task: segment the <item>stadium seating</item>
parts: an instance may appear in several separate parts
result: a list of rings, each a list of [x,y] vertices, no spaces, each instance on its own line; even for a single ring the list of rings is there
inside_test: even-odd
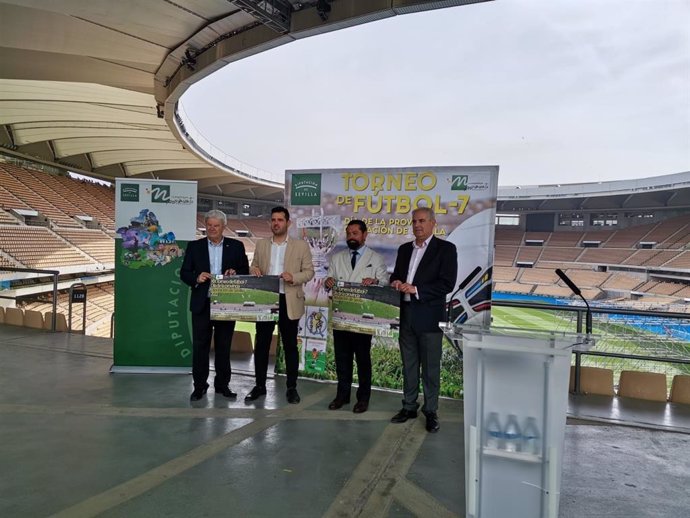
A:
[[[666,375],[659,373],[623,370],[620,374],[618,396],[655,401],[667,401],[667,392]]]
[[[662,244],[668,240],[672,242],[684,235],[688,232],[687,226],[690,222],[690,216],[686,215],[665,220],[658,223],[644,236],[644,241],[660,244]]]
[[[55,232],[65,239],[97,261],[106,264],[114,264],[114,250],[115,240],[100,230],[77,229],[73,230],[62,229]]]
[[[62,313],[57,312],[56,317],[56,331],[61,332],[67,332],[68,330],[66,316]],[[44,327],[46,330],[50,330],[52,326],[52,322],[53,312],[48,310],[44,315]]]
[[[4,210],[0,209],[0,224],[18,225],[20,222],[13,216]]]
[[[500,228],[497,227],[495,233],[495,245],[521,245],[523,241],[524,232],[520,230]]]
[[[18,308],[6,307],[5,310],[5,314],[4,323],[8,325],[19,326],[24,326],[24,313],[22,309]]]
[[[236,330],[233,334],[231,347],[231,351],[237,353],[249,353],[253,352],[253,346],[251,336],[249,332]]]
[[[96,262],[57,236],[48,229],[43,227],[21,226],[6,226],[0,225],[0,249],[27,267],[48,269],[57,267],[81,265],[96,265]]]
[[[585,394],[592,394],[614,396],[613,374],[613,370],[604,368],[582,366],[580,369],[580,393]],[[571,366],[570,373],[570,379],[569,388],[570,392],[575,392],[575,366]]]
[[[646,240],[646,236],[651,230],[649,225],[640,225],[618,230],[615,231],[603,245],[604,247],[619,248],[635,248],[640,241]]]
[[[518,248],[517,246],[502,246],[498,245],[495,247],[494,260],[494,264],[497,266],[514,266],[514,263]]]
[[[518,251],[516,259],[516,265],[519,263],[531,263],[533,264],[537,262],[543,250],[543,247],[525,246],[521,246]]]
[[[579,262],[600,264],[609,265],[614,265],[621,264],[634,253],[632,249],[616,248],[587,248],[579,258]]]
[[[549,247],[577,247],[580,242],[584,236],[584,232],[578,232],[565,231],[561,232],[556,232],[552,233],[548,243]]]
[[[38,329],[44,329],[44,320],[43,313],[39,312],[40,311],[25,310],[24,315],[23,326]]]
[[[670,261],[679,255],[679,251],[674,251],[655,249],[642,249],[635,252],[623,262],[623,264],[645,266],[660,266]]]
[[[690,404],[690,375],[675,375],[672,382],[669,400],[674,403],[679,403]]]
[[[568,269],[567,272],[568,277],[580,288],[592,288],[600,286],[609,278],[610,274],[603,272],[599,272],[575,269]]]
[[[664,266],[669,268],[684,269],[690,269],[690,251],[684,251],[673,259],[668,262]]]
[[[522,270],[521,274],[519,276],[519,282],[527,284],[554,284],[559,280],[554,270],[550,269],[534,268],[527,268]]]
[[[547,246],[549,247],[544,248],[540,258],[541,264],[545,261],[554,262],[569,262],[576,261],[583,252],[583,248],[577,248],[555,247]]]
[[[612,273],[608,279],[601,286],[606,289],[619,290],[626,290],[628,291],[633,290],[637,287],[644,281],[643,277],[625,273]]]
[[[517,275],[520,270],[514,267],[494,266],[493,271],[493,279],[496,281],[514,281]]]

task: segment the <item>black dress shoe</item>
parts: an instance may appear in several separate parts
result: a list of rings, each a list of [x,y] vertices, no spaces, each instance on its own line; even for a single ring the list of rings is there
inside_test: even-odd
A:
[[[368,407],[368,401],[359,401],[354,405],[353,409],[353,413],[362,413],[367,411]]]
[[[336,397],[328,406],[329,411],[330,410],[335,410],[340,409],[343,405],[348,404],[349,404],[349,400],[346,400],[340,399]]]
[[[207,388],[195,388],[192,393],[190,397],[190,401],[198,401],[202,399],[202,398],[206,393],[207,392]]]
[[[262,396],[266,396],[266,387],[254,386],[250,392],[245,396],[245,401],[253,401],[257,399]]]
[[[300,403],[301,399],[298,393],[296,388],[289,388],[286,393],[286,395],[288,403],[292,404],[296,404]]]
[[[426,430],[431,433],[435,433],[440,430],[440,426],[438,417],[435,412],[429,412],[425,413],[426,419]]]
[[[237,397],[237,393],[233,392],[229,387],[226,387],[222,388],[215,388],[215,393],[218,393],[223,395],[224,397],[232,399],[236,399]]]
[[[391,418],[391,423],[405,423],[408,419],[412,419],[417,417],[417,410],[408,410],[403,408],[396,414]]]

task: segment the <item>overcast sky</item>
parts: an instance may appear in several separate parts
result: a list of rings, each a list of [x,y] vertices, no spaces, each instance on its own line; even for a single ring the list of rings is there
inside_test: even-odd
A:
[[[285,169],[446,165],[498,165],[500,185],[525,185],[642,178],[690,170],[690,0],[501,0],[396,17],[298,41],[231,64],[194,86],[182,97],[186,112],[209,141],[241,161],[281,175]]]

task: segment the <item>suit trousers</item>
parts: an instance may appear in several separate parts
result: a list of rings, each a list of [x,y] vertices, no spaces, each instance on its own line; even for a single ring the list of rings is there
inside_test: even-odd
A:
[[[418,406],[417,400],[419,392],[420,368],[424,397],[423,413],[437,412],[440,387],[440,372],[443,334],[440,330],[436,332],[417,332],[410,326],[410,314],[413,310],[410,303],[402,303],[401,308],[401,323],[399,341],[403,366],[403,408],[410,410],[417,410]]]
[[[345,401],[350,401],[351,386],[353,379],[353,356],[356,360],[359,384],[357,392],[357,401],[369,401],[371,393],[371,383],[372,371],[370,350],[371,352],[372,335],[339,330],[334,330],[333,333],[336,370],[338,382],[336,398]]]
[[[296,388],[299,362],[297,338],[299,319],[293,320],[288,318],[285,294],[279,294],[279,316],[278,323],[280,338],[284,350],[287,379],[287,388]],[[256,328],[254,358],[256,385],[260,387],[266,387],[267,373],[271,340],[275,326],[275,322],[256,322]]]
[[[195,388],[203,389],[209,386],[207,382],[209,371],[209,360],[211,340],[213,333],[215,346],[214,362],[215,370],[214,387],[223,389],[228,386],[231,376],[230,353],[231,343],[235,325],[235,321],[210,321],[210,304],[207,298],[204,308],[200,314],[192,313],[193,355],[192,369]]]

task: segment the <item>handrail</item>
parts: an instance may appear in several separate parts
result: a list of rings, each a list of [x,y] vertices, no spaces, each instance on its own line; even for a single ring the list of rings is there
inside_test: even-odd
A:
[[[56,332],[57,310],[58,282],[59,271],[53,270],[46,270],[26,268],[4,267],[0,267],[0,271],[37,273],[49,275],[53,277],[52,308],[51,332]],[[16,298],[10,297],[0,296],[0,298],[12,299],[16,300]]]
[[[574,392],[580,395],[581,359],[582,355],[617,358],[680,364],[690,364],[690,359],[617,353],[598,351],[592,351],[574,350],[575,359],[574,386]],[[537,303],[525,301],[509,301],[493,300],[491,305],[507,307],[537,309],[541,310],[573,312],[577,312],[576,332],[582,333],[583,315],[586,311],[586,306],[577,304],[559,304]],[[626,315],[631,316],[652,317],[683,320],[690,320],[690,314],[674,312],[667,312],[647,310],[639,310],[598,306],[592,305],[592,314]]]
[[[177,103],[175,111],[175,121],[181,133],[187,142],[198,152],[221,167],[234,173],[248,178],[268,183],[272,183],[278,186],[283,186],[285,180],[283,175],[267,171],[256,167],[241,161],[234,157],[226,153],[209,141],[193,123],[187,114],[180,99]]]

